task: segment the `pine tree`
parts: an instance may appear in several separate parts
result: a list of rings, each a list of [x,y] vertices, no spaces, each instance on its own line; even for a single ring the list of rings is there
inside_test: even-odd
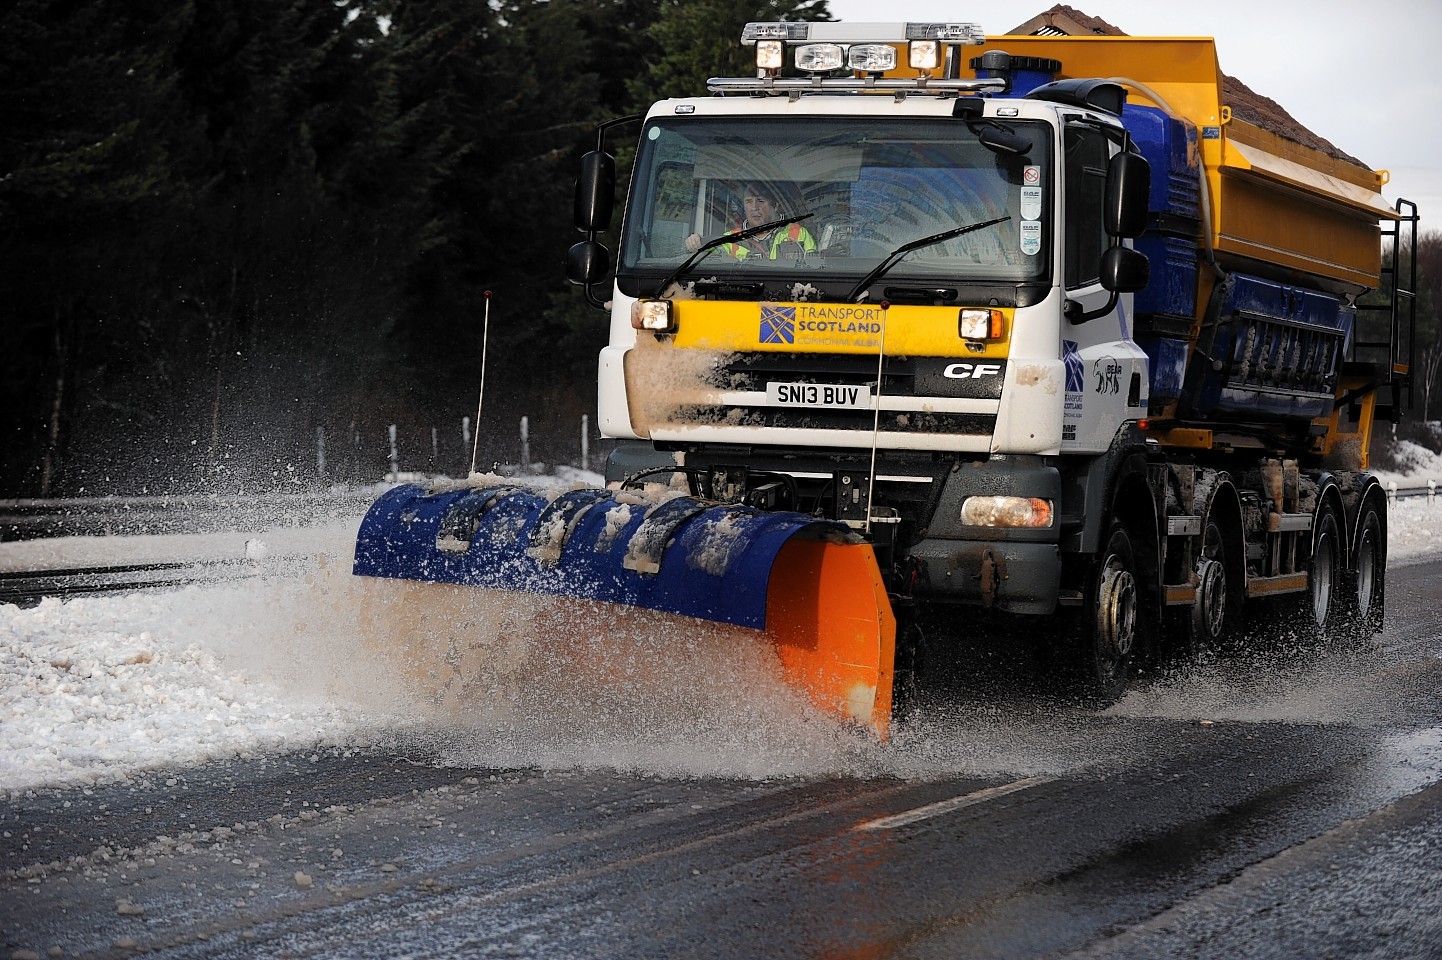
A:
[[[0,441],[34,456],[8,459],[1,480],[6,488],[51,493],[65,473],[75,422],[93,408],[118,402],[104,390],[128,357],[133,339],[124,319],[150,309],[161,294],[155,244],[143,224],[171,214],[186,192],[173,176],[170,143],[175,135],[176,73],[165,52],[188,23],[192,8],[186,3],[87,4],[49,0],[20,0],[0,15],[0,116],[5,116],[6,134],[0,146],[0,300],[8,347],[0,364],[0,402],[14,421]]]
[[[659,54],[629,88],[637,110],[642,110],[653,101],[668,97],[696,96],[704,93],[707,78],[718,76],[754,76],[754,51],[738,42],[745,24],[752,21],[808,20],[830,20],[826,0],[663,0],[659,17],[649,32]]]

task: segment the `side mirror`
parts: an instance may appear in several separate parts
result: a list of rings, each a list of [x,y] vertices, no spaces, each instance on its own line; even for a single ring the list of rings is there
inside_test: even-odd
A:
[[[994,153],[1016,156],[1025,156],[1030,152],[1032,144],[1027,138],[999,124],[983,123],[975,127],[979,141]]]
[[[1110,314],[1115,307],[1121,293],[1132,293],[1144,289],[1148,284],[1150,271],[1149,262],[1146,256],[1117,242],[1103,253],[1100,264],[1100,284],[1111,293],[1106,303],[1099,308],[1089,311],[1083,310],[1080,302],[1068,299],[1063,306],[1064,316],[1072,325],[1080,325]]]
[[[1100,281],[1103,288],[1114,293],[1125,293],[1141,291],[1148,285],[1150,271],[1148,257],[1134,250],[1117,244],[1107,249],[1101,258]]]
[[[588,286],[599,282],[606,278],[610,265],[608,252],[605,246],[594,240],[584,240],[571,246],[567,255],[567,277],[571,283]]]
[[[583,155],[581,162],[581,171],[576,183],[573,218],[576,228],[582,232],[593,233],[609,228],[613,209],[615,185],[615,162],[613,156],[600,151],[590,151]]]
[[[1145,231],[1150,189],[1150,168],[1148,162],[1139,155],[1123,151],[1112,157],[1108,167],[1104,213],[1106,233],[1114,237],[1135,238]]]

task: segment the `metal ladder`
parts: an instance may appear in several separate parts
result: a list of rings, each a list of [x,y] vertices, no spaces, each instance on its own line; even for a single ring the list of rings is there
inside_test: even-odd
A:
[[[1380,273],[1387,296],[1384,303],[1357,303],[1359,319],[1369,314],[1383,316],[1387,335],[1380,339],[1363,339],[1364,326],[1360,322],[1349,359],[1355,363],[1370,363],[1378,370],[1376,418],[1397,422],[1403,408],[1414,406],[1414,380],[1411,373],[1416,347],[1417,226],[1420,219],[1416,204],[1400,198],[1395,205],[1399,216],[1382,227],[1380,237],[1391,240],[1389,253],[1385,254]]]

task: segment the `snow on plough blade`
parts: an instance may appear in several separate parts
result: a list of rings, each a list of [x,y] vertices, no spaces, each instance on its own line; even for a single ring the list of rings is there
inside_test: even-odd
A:
[[[774,647],[788,682],[804,690],[816,705],[887,736],[891,714],[896,626],[873,549],[841,525],[796,513],[769,512],[682,496],[654,497],[600,489],[576,489],[551,498],[517,485],[469,486],[432,492],[418,485],[402,485],[386,493],[373,504],[359,528],[354,565],[355,575],[575,597],[735,625],[763,632]]]

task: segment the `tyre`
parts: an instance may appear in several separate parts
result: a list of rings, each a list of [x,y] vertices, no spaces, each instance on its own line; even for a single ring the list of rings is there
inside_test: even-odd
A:
[[[1208,518],[1204,532],[1201,553],[1196,565],[1197,595],[1185,624],[1186,652],[1193,659],[1237,646],[1237,630],[1244,594],[1241,583],[1235,573],[1236,559],[1230,554],[1237,549],[1225,535],[1222,527],[1214,518]]]
[[[911,718],[918,704],[919,692],[918,676],[923,667],[923,655],[925,639],[921,626],[913,621],[898,629],[893,680],[893,720],[903,722]]]
[[[1142,590],[1138,572],[1134,539],[1124,524],[1115,521],[1109,530],[1104,547],[1089,572],[1084,607],[1078,618],[1076,649],[1079,666],[1080,691],[1084,698],[1103,704],[1115,702],[1124,694],[1138,643],[1142,598]]]
[[[1344,621],[1342,627],[1347,639],[1362,642],[1377,634],[1383,627],[1386,572],[1386,529],[1384,515],[1376,497],[1366,501],[1359,514],[1344,597],[1346,603]]]
[[[1337,630],[1342,619],[1344,559],[1346,552],[1336,511],[1330,504],[1324,504],[1317,512],[1313,530],[1311,557],[1308,566],[1308,587],[1290,607],[1288,618],[1301,640],[1311,642],[1325,639]]]

